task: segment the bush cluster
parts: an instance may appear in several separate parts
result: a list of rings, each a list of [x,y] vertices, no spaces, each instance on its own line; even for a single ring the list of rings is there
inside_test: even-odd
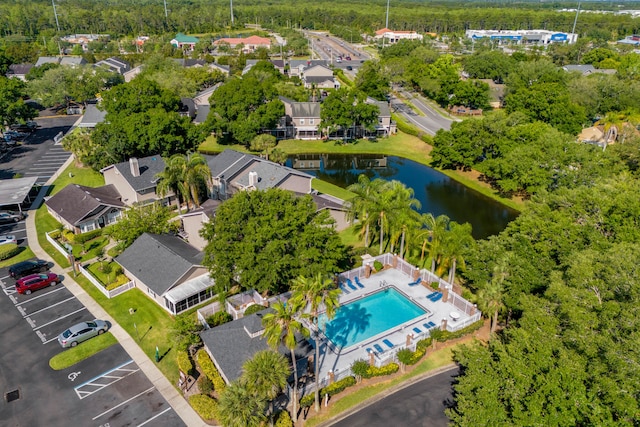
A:
[[[288,411],[282,411],[277,414],[277,419],[275,423],[275,427],[293,427],[293,423],[291,419],[290,415]]]
[[[179,370],[188,375],[192,375],[193,371],[193,364],[189,355],[187,351],[182,350],[178,350],[176,355],[177,363]]]
[[[217,418],[217,401],[209,396],[202,394],[197,394],[189,397],[189,403],[193,408],[203,419],[208,420],[212,420]]]
[[[390,375],[396,373],[399,369],[399,365],[393,362],[378,368],[379,367],[371,366],[367,369],[366,376],[362,376],[365,378],[370,378],[380,376]]]
[[[442,331],[437,329],[430,332],[432,339],[441,342],[458,338],[471,333],[479,329],[483,326],[483,322],[484,321],[480,320],[464,328],[454,332]]]
[[[214,386],[211,380],[205,375],[201,375],[198,379],[198,388],[201,393],[206,395],[210,395],[214,390]]]
[[[244,311],[244,315],[247,316],[251,314],[253,314],[266,309],[268,307],[263,306],[259,304],[254,304],[250,306]]]
[[[18,245],[13,243],[9,243],[11,244],[0,245],[0,260],[3,260],[8,259],[16,255],[20,252],[20,249]]]
[[[373,264],[374,269],[377,271],[381,271],[384,267],[382,263],[380,262],[381,261],[375,260]]]
[[[356,380],[353,376],[349,376],[339,381],[333,383],[325,387],[320,390],[320,394],[321,398],[325,396],[325,394],[332,396],[341,392],[347,388],[356,384]],[[303,397],[300,401],[300,407],[308,407],[313,404],[316,396],[312,393]]]
[[[203,372],[212,382],[217,393],[221,394],[226,387],[226,384],[219,373],[207,352],[203,348],[197,352],[197,360],[199,365]]]
[[[225,311],[219,311],[210,316],[209,315],[206,319],[207,324],[211,327],[215,327],[233,320],[233,318],[230,314]]]

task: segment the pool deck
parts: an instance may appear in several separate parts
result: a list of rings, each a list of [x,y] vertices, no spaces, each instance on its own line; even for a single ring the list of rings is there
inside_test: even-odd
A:
[[[452,300],[446,303],[441,299],[435,302],[426,297],[435,292],[421,284],[410,286],[409,283],[414,282],[413,278],[397,269],[389,268],[372,275],[368,278],[359,278],[362,288],[357,286],[355,280],[352,280],[353,285],[359,289],[353,290],[346,285],[340,299],[341,306],[379,291],[388,286],[392,286],[407,298],[425,310],[425,314],[381,333],[350,347],[337,348],[331,344],[327,345],[328,340],[323,336],[320,347],[320,369],[319,378],[323,381],[327,381],[332,371],[337,379],[342,378],[350,368],[353,362],[360,359],[370,361],[370,355],[366,349],[372,349],[376,363],[385,364],[392,359],[398,347],[406,347],[409,335],[413,335],[409,343],[414,343],[429,336],[428,331],[424,324],[430,322],[436,324],[431,328],[441,328],[443,320],[447,320],[449,330],[456,329],[456,325],[463,325],[471,316],[455,307]],[[386,340],[393,344],[394,348],[390,349],[383,341]],[[376,347],[385,350],[382,352],[376,351]],[[414,331],[417,327],[421,332]]]

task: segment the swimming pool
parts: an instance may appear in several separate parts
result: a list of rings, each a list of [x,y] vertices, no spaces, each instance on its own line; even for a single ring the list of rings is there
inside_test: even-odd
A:
[[[329,322],[324,314],[319,315],[319,324],[321,329],[326,325],[325,334],[334,345],[341,347],[348,347],[359,343],[387,330],[391,329],[403,323],[425,314],[427,312],[409,300],[392,287],[339,307],[333,319]]]

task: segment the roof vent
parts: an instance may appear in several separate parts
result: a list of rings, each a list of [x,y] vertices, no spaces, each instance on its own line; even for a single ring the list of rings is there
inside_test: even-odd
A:
[[[129,159],[130,167],[130,169],[132,176],[136,177],[140,176],[140,171],[138,159],[134,157]]]
[[[252,171],[250,172],[249,173],[249,186],[256,186],[256,185],[259,181],[258,175],[257,172],[253,171]]]
[[[20,397],[20,391],[18,389],[5,393],[5,399],[7,402],[11,402],[19,399]]]

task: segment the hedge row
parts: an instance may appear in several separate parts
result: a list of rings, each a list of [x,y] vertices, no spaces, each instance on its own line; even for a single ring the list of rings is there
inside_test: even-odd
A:
[[[193,408],[203,419],[208,420],[212,420],[217,418],[217,401],[211,397],[201,394],[197,394],[189,397],[189,403]]]
[[[123,274],[119,274],[116,278],[115,281],[105,286],[105,289],[109,291],[117,288],[129,282],[130,280],[127,276]]]
[[[479,329],[483,326],[483,322],[484,321],[480,320],[464,328],[454,332],[445,331],[437,330],[432,330],[430,333],[432,339],[441,342],[454,339],[459,338],[470,333],[474,332]]]
[[[323,397],[326,395],[332,396],[339,393],[343,391],[347,388],[356,384],[356,380],[352,375],[343,379],[333,383],[325,387],[320,390],[320,396]],[[314,402],[315,398],[315,394],[310,394],[303,397],[300,401],[300,407],[307,407],[311,406]]]
[[[97,237],[102,235],[103,231],[102,229],[98,229],[80,234],[74,234],[72,239],[71,241],[72,243],[81,244],[91,240]]]
[[[179,370],[187,375],[191,375],[193,372],[193,364],[189,355],[187,351],[178,351],[176,357]]]
[[[11,243],[8,244],[0,245],[0,260],[3,260],[11,258],[19,253],[20,253],[20,248],[17,244]]]
[[[421,139],[424,143],[432,144],[433,140],[431,136],[420,130],[414,126],[405,122],[401,117],[395,114],[392,114],[392,118],[396,123],[398,131],[399,130],[410,135],[415,136]]]
[[[205,375],[213,382],[214,388],[218,394],[222,393],[226,386],[225,380],[224,381],[216,368],[207,352],[203,348],[197,352],[197,360],[200,367]]]

